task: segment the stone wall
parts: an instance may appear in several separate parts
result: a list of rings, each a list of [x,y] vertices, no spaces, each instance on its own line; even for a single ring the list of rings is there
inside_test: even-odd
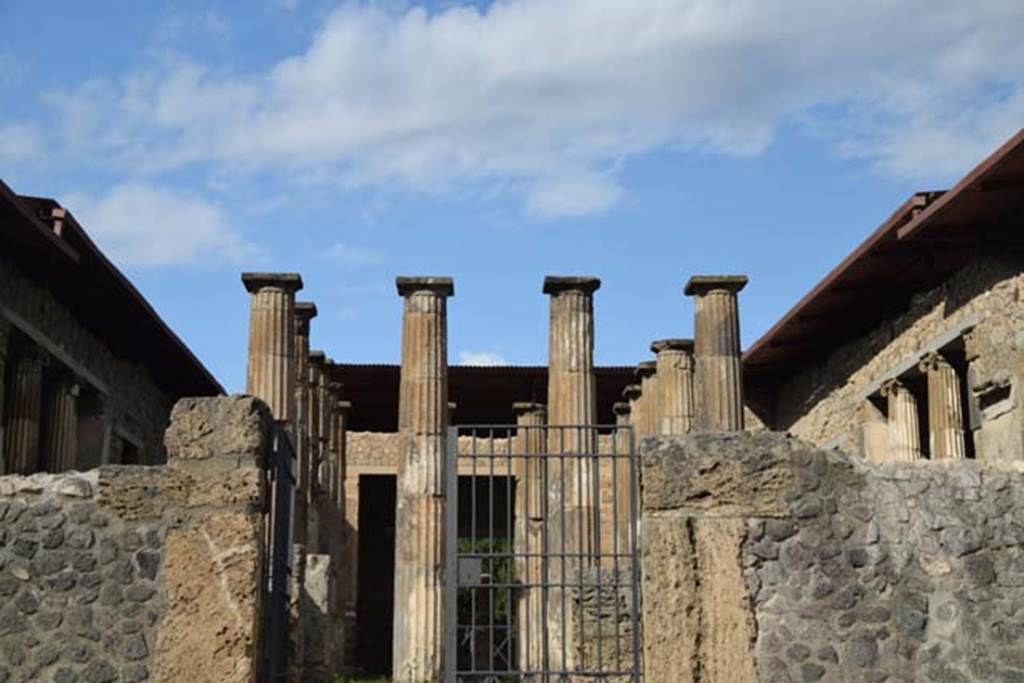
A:
[[[994,460],[1017,459],[1024,453],[1024,419],[1019,398],[1024,378],[1024,256],[1007,255],[980,259],[957,273],[940,286],[915,297],[906,313],[886,321],[868,334],[839,348],[822,360],[809,365],[780,388],[775,399],[775,427],[819,445],[835,445],[854,455],[864,453],[865,397],[871,387],[916,362],[932,346],[969,329],[964,340],[970,393],[965,411],[973,410],[974,444],[979,458]]]
[[[47,291],[25,276],[8,260],[0,257],[0,316],[6,310],[32,327],[49,342],[106,385],[111,393],[103,398],[116,428],[139,439],[142,463],[158,464],[164,460],[163,435],[173,403],[173,398],[164,393],[154,382],[144,366],[114,356],[106,343],[93,332],[85,327]],[[86,452],[80,465],[84,468],[100,465],[101,452]],[[19,321],[12,319],[16,327],[21,327]],[[122,438],[114,434],[115,441]]]
[[[1024,503],[1016,493],[1024,484],[1024,464],[965,461],[867,464],[774,432],[647,439],[642,446],[643,480],[642,558],[644,595],[644,656],[648,681],[981,681],[1024,680],[1024,612]]]
[[[167,467],[106,466],[83,473],[0,477],[0,681],[85,681],[89,682],[163,680],[222,681],[254,680],[258,658],[264,493],[260,465],[268,443],[269,415],[264,405],[250,398],[185,399],[176,406],[166,440],[171,459]]]

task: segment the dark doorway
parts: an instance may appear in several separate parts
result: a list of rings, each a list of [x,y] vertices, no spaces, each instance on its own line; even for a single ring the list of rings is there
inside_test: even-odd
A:
[[[364,673],[381,676],[390,676],[392,659],[394,561],[395,543],[396,477],[392,475],[361,475],[359,483],[359,555],[357,607],[357,664]]]

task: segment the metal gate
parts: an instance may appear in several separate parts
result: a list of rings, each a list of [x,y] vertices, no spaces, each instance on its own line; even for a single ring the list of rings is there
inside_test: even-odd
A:
[[[264,553],[263,581],[262,581],[265,627],[263,634],[263,679],[269,683],[288,680],[289,654],[289,589],[293,564],[292,525],[295,495],[295,454],[286,422],[274,421],[273,446],[264,465],[264,473],[268,493],[264,521],[268,552]]]
[[[640,681],[640,606],[637,546],[637,464],[632,430],[627,426],[474,425],[450,427],[447,440],[446,617],[446,681]]]

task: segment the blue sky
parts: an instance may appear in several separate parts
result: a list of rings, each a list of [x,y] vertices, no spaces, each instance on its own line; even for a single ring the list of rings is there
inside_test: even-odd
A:
[[[1024,124],[1024,3],[1014,0],[884,0],[853,2],[705,0],[513,0],[496,3],[327,2],[318,0],[255,0],[243,3],[36,2],[0,0],[0,176],[18,192],[53,196],[66,205],[230,391],[243,389],[248,303],[238,275],[243,270],[298,270],[307,284],[300,297],[319,304],[313,344],[342,362],[396,362],[399,354],[401,306],[393,285],[395,274],[452,274],[457,292],[450,305],[450,362],[546,363],[547,300],[540,292],[544,274],[595,274],[604,281],[596,296],[598,364],[631,364],[647,358],[651,339],[692,334],[692,307],[680,290],[690,273],[747,272],[752,282],[741,295],[743,344],[749,345],[915,190],[945,188]]]

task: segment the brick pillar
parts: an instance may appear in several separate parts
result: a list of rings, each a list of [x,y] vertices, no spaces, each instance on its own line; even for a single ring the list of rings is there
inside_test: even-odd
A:
[[[889,459],[899,461],[909,461],[921,458],[920,436],[917,401],[904,384],[896,378],[884,383],[881,388],[882,395],[887,398],[888,406]]]
[[[295,293],[302,288],[301,276],[293,273],[242,273],[242,282],[251,296],[251,307],[247,383],[247,393],[261,398],[269,405],[276,420],[295,421],[295,320],[294,309]]]
[[[451,278],[427,277],[418,278],[398,277],[396,283],[399,295],[404,299],[399,415],[399,430],[404,441],[398,464],[397,484],[393,680],[403,683],[440,681],[444,667],[444,627],[445,467],[447,416],[447,298],[455,294]]]
[[[50,386],[44,397],[42,448],[41,458],[44,469],[49,472],[63,472],[75,469],[77,456],[78,412],[77,405],[80,388],[74,376],[67,371],[59,371],[50,375]]]
[[[295,352],[296,382],[295,386],[296,424],[295,436],[296,440],[298,491],[296,492],[294,525],[295,543],[305,546],[308,536],[308,494],[311,483],[310,476],[311,447],[309,430],[310,392],[309,386],[310,368],[309,358],[310,350],[310,329],[312,320],[317,314],[316,305],[310,302],[296,302],[295,307]]]
[[[693,357],[694,341],[690,339],[667,339],[653,342],[650,349],[657,355],[657,388],[659,396],[656,416],[654,422],[655,432],[664,435],[682,435],[692,430],[694,415]]]
[[[748,281],[746,275],[730,276],[693,276],[683,289],[686,296],[695,296],[695,347],[696,427],[704,431],[741,431],[744,426],[738,302],[737,297]]]
[[[39,470],[42,401],[43,369],[47,361],[47,355],[37,346],[32,344],[16,350],[11,354],[9,404],[7,408],[7,425],[5,440],[6,472],[16,474],[31,474]]]
[[[656,421],[659,409],[657,366],[654,361],[643,361],[636,366],[635,374],[639,381],[640,391],[636,406],[636,412],[632,414],[633,425],[636,431],[637,438],[657,434]]]
[[[941,354],[933,352],[926,355],[922,360],[919,367],[927,376],[930,451],[932,459],[962,459],[966,457],[966,450],[963,413],[959,378],[955,370]]]
[[[545,451],[545,434],[543,427],[546,421],[546,409],[543,404],[522,402],[512,405],[518,427],[514,443],[514,452],[518,457],[515,461],[516,488],[514,525],[515,529],[516,575],[523,585],[517,597],[518,659],[520,670],[526,672],[543,670],[544,639],[543,634],[544,613],[542,588],[543,578],[543,562],[539,554],[543,552],[544,513],[543,501],[546,494],[545,463],[541,456]],[[537,557],[521,557],[523,552]]]
[[[549,358],[548,377],[548,424],[555,428],[549,431],[548,453],[558,460],[548,460],[548,547],[550,552],[577,554],[582,560],[554,559],[548,563],[548,583],[573,581],[584,565],[591,565],[596,539],[596,505],[591,458],[586,455],[597,453],[596,434],[588,429],[556,429],[596,424],[595,380],[593,366],[594,329],[593,294],[600,286],[600,280],[593,277],[549,277],[544,280],[543,292],[550,296]],[[548,590],[548,633],[549,667],[570,668],[575,663],[576,641],[569,612],[571,599],[566,588],[555,587]]]

